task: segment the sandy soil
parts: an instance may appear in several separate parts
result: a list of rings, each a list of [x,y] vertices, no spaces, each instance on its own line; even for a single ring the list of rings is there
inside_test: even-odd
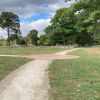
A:
[[[38,60],[34,60],[25,64],[25,65],[20,66],[19,69],[18,69],[14,71],[3,79],[4,80],[0,81],[0,100],[48,100],[48,89],[50,88],[49,84],[48,71],[45,70],[48,69],[49,65],[52,61],[53,60],[40,60],[36,59]],[[66,54],[68,52],[75,50],[76,50],[78,49],[73,49],[73,50],[69,50],[57,53],[55,54]]]

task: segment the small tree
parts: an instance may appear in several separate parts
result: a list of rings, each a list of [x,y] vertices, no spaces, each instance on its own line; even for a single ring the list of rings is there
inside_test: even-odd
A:
[[[11,12],[2,12],[0,16],[0,27],[6,30],[7,31],[8,39],[8,46],[10,46],[10,38],[9,40],[10,32],[14,31],[13,32],[16,34],[21,34],[19,27],[20,29],[19,18],[16,14],[14,14]]]
[[[37,41],[38,39],[37,34],[38,36],[38,31],[34,29],[29,32],[31,33],[28,33],[27,37],[29,42],[34,44],[37,45]]]
[[[44,42],[45,45],[49,45],[50,41],[51,40],[46,39]]]
[[[41,42],[40,41],[39,39],[37,42],[37,43],[39,46]]]
[[[47,38],[46,34],[41,34],[40,37],[40,41],[44,47],[44,42],[45,42]]]
[[[3,42],[3,46],[7,46],[7,41],[5,39]]]

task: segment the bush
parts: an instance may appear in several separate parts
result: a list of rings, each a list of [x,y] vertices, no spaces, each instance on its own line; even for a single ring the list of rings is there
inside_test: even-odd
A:
[[[5,40],[2,42],[3,46],[7,46],[7,41]]]

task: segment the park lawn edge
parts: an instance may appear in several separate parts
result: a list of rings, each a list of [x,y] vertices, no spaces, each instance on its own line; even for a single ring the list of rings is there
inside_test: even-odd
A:
[[[33,59],[22,57],[1,57],[0,55],[0,81],[9,74],[13,71],[17,69],[22,65],[26,64],[28,62],[33,60]]]
[[[100,53],[99,55],[97,54],[88,53],[88,52],[82,49],[83,50],[78,50],[68,53],[68,54],[72,55],[76,55],[81,57],[77,59],[55,60],[50,64],[49,70],[48,68],[49,74],[49,83],[51,87],[49,93],[50,91],[50,99],[57,100],[99,100],[100,98],[100,69],[99,65],[100,57]]]
[[[21,48],[18,48],[14,49],[0,49],[0,54],[3,55],[27,55],[40,54],[51,54],[56,53],[62,51],[69,50],[69,48],[27,48],[19,49]]]

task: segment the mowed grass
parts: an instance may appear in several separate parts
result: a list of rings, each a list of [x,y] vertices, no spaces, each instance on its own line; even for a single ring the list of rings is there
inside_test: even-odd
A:
[[[19,57],[0,57],[0,81],[6,76],[12,72],[10,71],[12,71],[18,68],[22,65],[34,59],[25,58],[21,57],[23,58]]]
[[[100,47],[100,45],[94,45],[91,47]]]
[[[14,70],[18,68],[22,65],[34,59],[25,58],[21,57],[4,57],[0,56],[0,80],[1,80],[6,76],[12,72]],[[68,50],[68,48],[50,48],[44,49],[40,48],[42,49],[38,48],[27,48],[29,49],[23,48],[24,49],[17,48],[19,49],[0,49],[0,54],[11,55],[25,55],[40,54],[48,54],[58,52],[65,50]]]
[[[27,55],[40,54],[51,54],[62,51],[67,50],[69,49],[67,48],[24,48],[22,49],[20,48],[16,49],[0,49],[0,54],[11,55]]]
[[[63,60],[54,60],[50,66],[49,70],[50,84],[51,85],[50,94],[51,94],[50,97],[51,98],[54,100],[100,100],[100,52],[100,48],[92,48],[90,49],[78,50],[68,53],[71,55],[76,55],[81,57],[77,59],[73,59],[67,60],[69,59]]]
[[[91,50],[91,48],[89,49],[84,50],[89,53],[96,54],[100,54],[100,47],[93,47]]]

